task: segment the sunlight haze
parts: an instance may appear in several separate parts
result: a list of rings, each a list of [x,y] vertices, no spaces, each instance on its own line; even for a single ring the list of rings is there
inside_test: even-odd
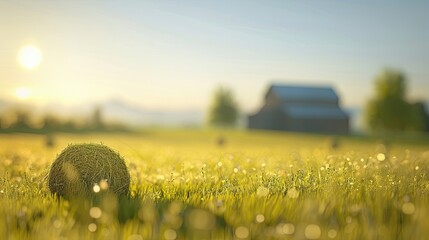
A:
[[[29,69],[33,69],[35,68],[41,63],[42,59],[42,55],[40,50],[36,47],[31,45],[29,45],[22,47],[19,51],[18,56],[18,60],[21,65],[25,68]]]
[[[392,67],[403,71],[408,78],[410,97],[428,100],[429,78],[429,3],[422,1],[385,1],[352,2],[336,1],[182,1],[178,2],[172,1],[72,1],[66,2],[36,1],[4,1],[0,3],[0,27],[2,34],[0,49],[0,67],[1,97],[10,100],[25,98],[15,90],[23,86],[34,94],[31,100],[36,103],[47,104],[51,102],[73,104],[119,99],[150,109],[196,110],[205,111],[210,102],[213,91],[218,85],[225,85],[233,90],[241,109],[247,113],[258,109],[269,83],[276,82],[307,84],[332,84],[339,94],[343,105],[347,107],[361,107],[373,92],[373,79],[384,67]],[[19,51],[19,63],[15,60]],[[22,49],[29,44],[34,47]]]

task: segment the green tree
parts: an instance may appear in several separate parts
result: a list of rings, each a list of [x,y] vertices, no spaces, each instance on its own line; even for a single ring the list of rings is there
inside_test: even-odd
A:
[[[211,106],[210,106],[208,114],[208,124],[216,126],[233,126],[237,123],[238,115],[238,107],[235,102],[233,94],[231,90],[224,87],[220,87],[215,90]]]
[[[365,113],[365,121],[370,130],[375,132],[398,131],[405,131],[409,130],[418,131],[422,130],[423,126],[423,117],[416,107],[409,103],[406,99],[406,77],[399,71],[391,69],[387,69],[375,78],[375,97],[369,100],[366,106]]]
[[[51,114],[47,114],[43,119],[43,130],[45,130],[47,132],[51,132],[58,131],[61,127],[62,124],[60,119]]]
[[[32,127],[31,126],[31,119],[30,114],[28,111],[24,110],[16,110],[15,114],[16,118],[16,120],[12,127],[13,128],[17,131],[22,131],[24,132],[31,131]]]
[[[96,130],[101,130],[105,128],[102,115],[102,108],[100,106],[96,106],[98,107],[95,107],[92,115],[91,124],[93,126],[90,126]]]

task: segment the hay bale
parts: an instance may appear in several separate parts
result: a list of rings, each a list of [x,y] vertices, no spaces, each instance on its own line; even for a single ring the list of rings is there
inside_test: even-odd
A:
[[[62,151],[52,165],[50,171],[48,179],[48,183],[51,193],[69,198],[72,197],[89,197],[94,196],[99,191],[108,190],[118,195],[129,195],[130,176],[124,161],[122,157],[111,149],[106,146],[99,144],[77,144],[75,145],[70,145]]]

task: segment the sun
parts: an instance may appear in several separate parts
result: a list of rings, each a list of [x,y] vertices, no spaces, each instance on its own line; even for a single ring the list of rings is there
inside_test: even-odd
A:
[[[30,89],[25,87],[21,87],[17,89],[16,89],[15,93],[16,97],[22,100],[25,100],[30,98],[32,94]]]
[[[26,45],[19,50],[18,57],[18,62],[25,68],[29,69],[33,69],[39,65],[41,63],[42,59],[42,54],[40,50],[36,47],[32,45]]]

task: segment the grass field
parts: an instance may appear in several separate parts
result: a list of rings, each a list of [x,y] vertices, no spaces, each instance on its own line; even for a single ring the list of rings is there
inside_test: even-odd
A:
[[[217,132],[213,130],[148,130],[140,134],[56,135],[54,148],[45,147],[45,136],[8,134],[0,136],[0,239],[250,239],[429,239],[429,140],[418,140],[380,142],[374,139],[342,137],[334,138],[326,136],[283,133],[232,131]],[[81,142],[102,143],[118,151],[125,159],[131,175],[131,196],[126,199],[118,199],[110,195],[91,201],[68,201],[52,197],[46,184],[50,165],[58,154],[69,144]],[[224,145],[218,144],[219,136],[223,137]]]

